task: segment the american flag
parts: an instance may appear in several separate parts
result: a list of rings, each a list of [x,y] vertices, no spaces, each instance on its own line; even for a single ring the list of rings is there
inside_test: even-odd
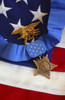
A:
[[[44,0],[39,1],[41,0],[35,0],[37,1],[31,0],[0,0],[0,34],[6,39],[10,42],[16,43],[18,44],[22,44],[22,45],[24,44],[22,40],[17,40],[17,38],[19,35],[14,36],[12,35],[11,34],[13,30],[17,30],[16,29],[21,27],[24,26],[31,24],[32,22],[41,21],[41,25],[39,27],[41,28],[41,32],[47,33],[47,27],[46,27],[47,25],[48,17],[50,9],[50,1],[48,0],[44,1]],[[48,13],[46,17],[44,14],[46,13]],[[44,31],[43,29],[44,27]]]

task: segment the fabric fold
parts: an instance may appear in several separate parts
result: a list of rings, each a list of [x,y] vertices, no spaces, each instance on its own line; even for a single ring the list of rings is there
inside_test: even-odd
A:
[[[1,40],[0,45],[0,57],[4,58],[11,61],[27,61],[29,58],[30,60],[30,58],[26,50],[26,44],[25,46],[23,45],[14,44],[6,41],[1,35],[0,37],[0,42]]]
[[[57,0],[55,0],[51,2],[50,15],[49,13],[48,27],[47,25],[48,29],[48,34],[44,34],[44,32],[41,37],[37,40],[32,43],[31,43],[27,45],[21,45],[12,43],[7,41],[1,36],[0,37],[0,42],[1,40],[0,45],[0,57],[1,57],[14,62],[27,61],[32,58],[34,58],[45,53],[45,52],[50,50],[51,49],[57,44],[60,42],[63,28],[64,28],[65,22],[65,8],[62,7],[60,3],[62,2],[60,0],[55,1]],[[63,6],[65,4],[64,0],[62,1]],[[30,53],[31,48],[32,50]],[[35,47],[35,52],[34,50]],[[34,43],[34,47],[33,45]]]

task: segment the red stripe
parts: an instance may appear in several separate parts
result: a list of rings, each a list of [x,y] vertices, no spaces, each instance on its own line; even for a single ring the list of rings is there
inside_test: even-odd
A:
[[[59,66],[57,67],[52,71],[62,72],[65,72],[65,49],[64,48],[54,47],[52,57],[51,61],[54,65],[55,64]]]
[[[32,91],[21,89],[8,86],[4,85],[1,85],[0,83],[0,100],[65,100],[65,96],[60,96],[48,94],[39,92]]]

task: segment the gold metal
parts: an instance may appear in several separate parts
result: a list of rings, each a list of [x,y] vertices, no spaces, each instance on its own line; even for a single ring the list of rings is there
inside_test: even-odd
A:
[[[14,34],[20,34],[21,35],[18,39],[18,40],[23,38],[24,39],[24,43],[27,43],[27,41],[32,39],[33,41],[34,37],[35,36],[40,35],[40,30],[39,29],[35,29],[36,26],[40,24],[40,20],[39,22],[37,22],[30,24],[26,26],[21,27],[11,33]]]
[[[35,64],[37,68],[38,69],[34,69],[34,74],[35,76],[39,74],[41,74],[48,78],[49,80],[50,78],[50,71],[56,67],[58,66],[51,63],[50,62],[48,58],[48,55],[46,55],[46,56],[41,58],[41,56],[39,56],[39,59],[35,60],[32,61],[35,63]]]

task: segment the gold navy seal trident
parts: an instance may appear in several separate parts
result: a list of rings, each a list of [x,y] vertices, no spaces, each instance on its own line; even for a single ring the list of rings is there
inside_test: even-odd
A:
[[[24,39],[24,43],[27,43],[28,40],[34,39],[34,36],[40,35],[40,30],[39,29],[35,29],[36,26],[40,24],[40,22],[37,22],[30,24],[26,26],[21,27],[11,33],[15,35],[18,34],[22,35],[17,39],[22,39],[23,38]]]

